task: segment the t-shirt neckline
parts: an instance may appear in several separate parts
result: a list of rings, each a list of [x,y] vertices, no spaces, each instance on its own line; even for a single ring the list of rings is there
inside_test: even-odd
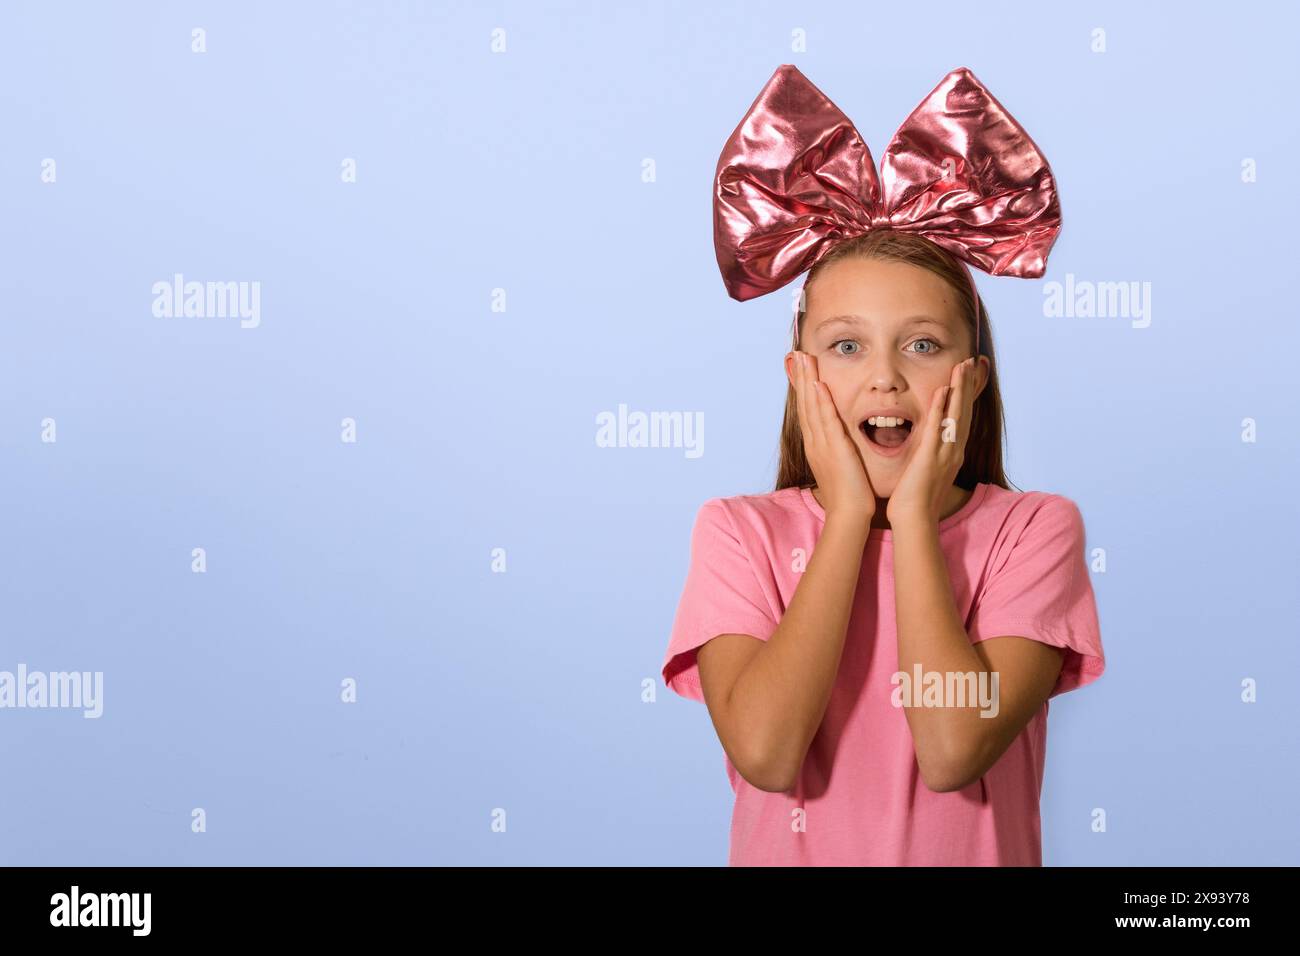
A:
[[[988,483],[980,482],[975,487],[969,499],[960,509],[939,522],[938,530],[941,534],[964,520],[977,510],[985,497],[990,486]],[[826,516],[823,508],[817,501],[810,487],[799,487],[800,496],[809,510],[813,514],[824,524]],[[869,531],[869,540],[877,540],[892,542],[892,529],[873,528]]]

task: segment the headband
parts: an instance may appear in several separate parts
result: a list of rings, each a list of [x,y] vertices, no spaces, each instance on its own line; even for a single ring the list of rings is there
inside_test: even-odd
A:
[[[844,113],[793,65],[779,65],[725,144],[717,163],[713,203],[715,252],[729,296],[742,302],[778,289],[809,269],[838,243],[880,229],[920,234],[965,262],[995,276],[1041,277],[1062,223],[1056,186],[1049,164],[1029,135],[965,66],[951,71],[902,123],[885,152],[879,176],[867,144]],[[979,299],[972,273],[965,269],[979,313]],[[977,313],[976,355],[979,350]]]

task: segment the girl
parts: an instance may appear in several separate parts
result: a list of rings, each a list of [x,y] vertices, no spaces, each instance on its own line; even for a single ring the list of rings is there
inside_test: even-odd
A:
[[[692,533],[691,561],[662,670],[667,687],[707,705],[735,795],[729,858],[730,865],[1042,865],[1039,809],[1049,698],[1094,681],[1105,669],[1095,602],[1084,558],[1084,526],[1076,504],[1057,494],[1011,491],[1001,466],[1002,416],[991,330],[973,283],[950,251],[920,234],[877,228],[822,250],[805,283],[785,367],[789,382],[776,489],[771,493],[710,499],[699,510]]]

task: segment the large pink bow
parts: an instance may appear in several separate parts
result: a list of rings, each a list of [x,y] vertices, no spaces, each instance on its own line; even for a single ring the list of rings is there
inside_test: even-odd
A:
[[[846,116],[793,65],[779,66],[728,140],[718,160],[714,194],[714,231],[717,260],[730,296],[743,301],[778,289],[812,266],[836,243],[881,227],[918,233],[989,274],[1039,278],[1062,224],[1055,182],[1047,160],[1026,132],[965,66],[951,71],[905,120],[886,149],[879,178],[866,143]]]

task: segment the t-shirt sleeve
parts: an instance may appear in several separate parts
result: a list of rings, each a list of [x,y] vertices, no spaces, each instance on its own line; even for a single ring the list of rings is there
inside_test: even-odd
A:
[[[746,634],[761,640],[769,639],[778,623],[723,499],[715,498],[704,503],[698,511],[691,534],[689,567],[674,620],[662,672],[665,685],[682,696],[704,703],[696,658],[697,648],[714,637],[724,634]]]
[[[972,643],[999,636],[1021,636],[1065,649],[1062,670],[1049,698],[1086,685],[1101,676],[1105,665],[1095,598],[1085,558],[1085,527],[1076,503],[1061,495],[1050,495],[1029,519],[999,570],[995,571],[976,603],[968,631]]]

